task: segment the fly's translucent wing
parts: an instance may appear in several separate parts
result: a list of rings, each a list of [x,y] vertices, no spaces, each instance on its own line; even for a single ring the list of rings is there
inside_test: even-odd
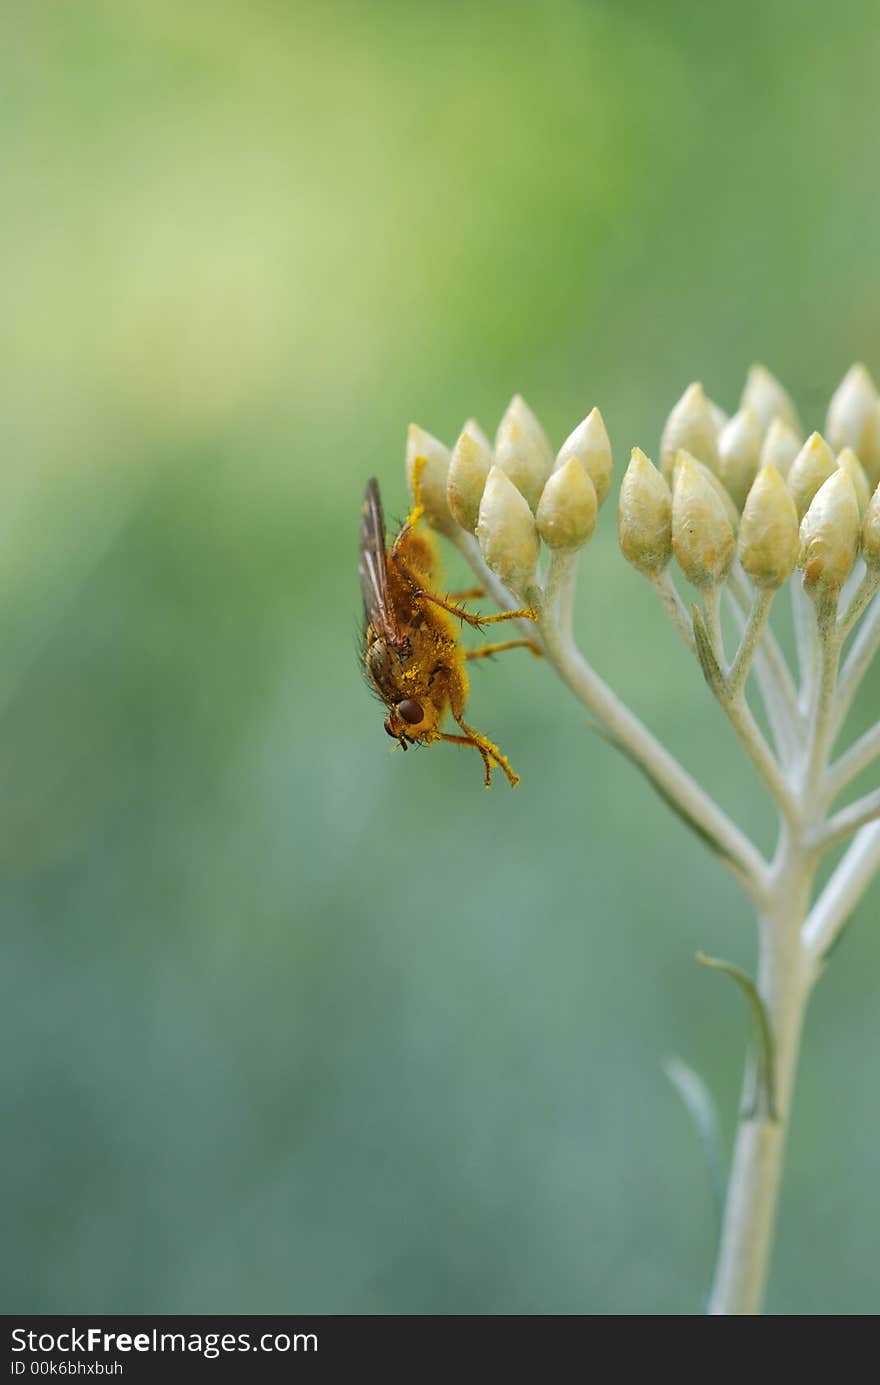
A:
[[[384,520],[378,484],[375,478],[370,478],[366,487],[361,517],[359,572],[363,597],[365,623],[372,625],[377,635],[393,645],[400,643],[402,635],[391,605],[388,583]]]

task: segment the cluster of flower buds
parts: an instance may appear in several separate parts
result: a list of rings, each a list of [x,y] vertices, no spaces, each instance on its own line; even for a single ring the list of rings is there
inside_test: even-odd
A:
[[[855,365],[832,397],[824,436],[815,431],[804,441],[799,418],[785,389],[760,365],[750,371],[737,412],[728,419],[697,383],[690,385],[670,414],[661,437],[659,469],[636,447],[622,482],[619,507],[619,539],[625,558],[649,577],[659,576],[673,556],[686,579],[700,589],[723,583],[736,558],[757,587],[772,590],[782,585],[799,565],[806,589],[816,596],[837,594],[852,572],[860,551],[869,566],[880,562],[880,397],[865,367]]]
[[[730,417],[695,383],[688,387],[669,415],[661,437],[658,467],[636,447],[620,487],[617,528],[622,552],[632,565],[655,580],[674,558],[685,578],[699,589],[722,584],[736,560],[758,588],[776,590],[800,566],[805,587],[813,594],[835,594],[850,576],[860,551],[868,565],[880,564],[880,396],[864,365],[851,368],[830,402],[824,436],[815,431],[806,439],[795,407],[782,385],[761,365],[750,369],[738,410]],[[612,451],[601,413],[595,407],[555,453],[540,423],[521,397],[516,395],[503,416],[493,446],[475,421],[467,422],[452,450],[413,424],[406,443],[409,476],[416,457],[426,458],[420,481],[422,500],[432,525],[453,537],[461,530],[475,534],[485,560],[510,590],[521,596],[536,579],[542,541],[551,550],[576,551],[590,539],[611,484]]]
[[[420,476],[421,498],[433,527],[455,538],[456,530],[475,534],[485,561],[511,591],[523,595],[536,578],[542,540],[549,550],[576,551],[586,543],[595,531],[599,508],[609,493],[612,467],[611,447],[601,414],[595,407],[564,443],[555,455],[542,426],[520,395],[512,400],[498,428],[493,447],[475,421],[467,421],[452,451],[413,424],[407,439],[407,471],[411,482],[413,465],[417,456],[427,459]]]

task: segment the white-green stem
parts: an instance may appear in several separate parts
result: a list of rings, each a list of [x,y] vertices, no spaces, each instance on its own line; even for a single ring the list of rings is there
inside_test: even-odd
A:
[[[715,1275],[708,1310],[711,1315],[752,1315],[760,1313],[769,1264],[782,1170],[784,1148],[803,1020],[814,972],[800,936],[812,879],[811,859],[797,839],[784,832],[774,869],[770,902],[759,915],[759,963],[757,983],[773,1036],[776,1111],[741,1116],[734,1148]],[[752,1081],[750,1065],[745,1077],[744,1100]]]

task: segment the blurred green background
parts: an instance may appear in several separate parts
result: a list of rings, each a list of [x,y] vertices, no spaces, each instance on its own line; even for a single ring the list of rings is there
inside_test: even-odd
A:
[[[752,964],[753,931],[745,901],[630,767],[586,729],[585,716],[544,666],[515,654],[476,672],[471,714],[508,751],[524,782],[483,792],[476,757],[449,749],[393,755],[357,666],[356,528],[364,478],[378,474],[392,515],[404,512],[403,439],[410,418],[450,442],[469,414],[492,430],[513,391],[523,391],[557,443],[599,402],[621,465],[636,440],[653,453],[665,413],[693,377],[730,409],[750,360],[761,359],[787,382],[810,426],[852,359],[880,367],[878,12],[875,3],[350,3],[271,0],[50,0],[3,8],[0,659],[4,1308],[6,1312],[699,1313],[712,1262],[712,1206],[694,1135],[659,1062],[677,1052],[707,1075],[732,1129],[747,1024],[734,988],[693,965],[697,946]],[[870,894],[812,1004],[768,1309],[779,1314],[877,1311],[877,893]],[[612,501],[583,565],[578,620],[583,643],[605,676],[766,843],[771,818],[698,676],[679,651],[647,589],[616,553]]]

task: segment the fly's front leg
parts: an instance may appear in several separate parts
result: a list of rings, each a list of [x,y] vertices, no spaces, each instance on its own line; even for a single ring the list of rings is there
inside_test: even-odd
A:
[[[479,749],[484,758],[484,765],[487,760],[499,765],[513,788],[519,783],[519,777],[512,768],[507,759],[497,746],[467,723],[464,719],[464,711],[468,689],[467,677],[462,667],[457,669],[450,669],[448,675],[448,688],[452,715],[469,741]],[[487,786],[491,780],[487,766]]]

